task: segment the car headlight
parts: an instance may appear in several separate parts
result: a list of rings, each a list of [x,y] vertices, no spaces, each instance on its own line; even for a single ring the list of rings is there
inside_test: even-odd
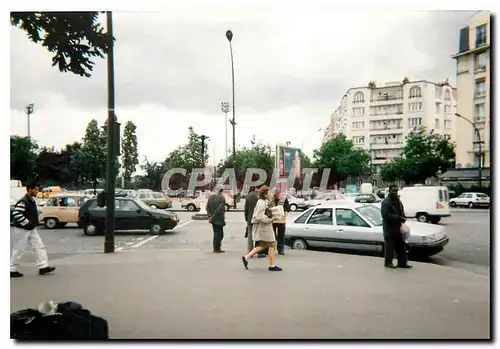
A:
[[[422,237],[424,242],[433,242],[437,241],[436,235],[435,234],[431,234],[431,235],[424,236]]]
[[[442,240],[446,236],[444,232],[438,232],[440,233],[436,233],[434,234],[437,241]]]

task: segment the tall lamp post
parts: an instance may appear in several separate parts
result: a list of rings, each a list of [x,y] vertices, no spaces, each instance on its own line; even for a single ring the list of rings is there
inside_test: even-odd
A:
[[[478,174],[479,176],[478,181],[478,185],[480,189],[482,186],[482,166],[483,160],[482,147],[482,143],[481,136],[479,130],[473,122],[468,119],[457,113],[455,113],[455,116],[464,120],[471,124],[475,131],[478,140],[476,141],[473,140],[472,145],[473,143],[473,152],[474,150],[475,143],[479,145],[479,159]]]
[[[233,57],[232,42],[233,34],[231,30],[227,30],[226,33],[226,38],[227,38],[229,42],[231,58],[232,78],[232,111],[233,117],[231,121],[230,122],[232,126],[233,134],[233,158],[235,155],[235,124],[236,126],[235,117],[235,94],[234,71],[234,64]],[[233,195],[233,208],[236,209],[236,192],[234,192]]]
[[[30,103],[30,104],[26,106],[27,122],[27,134],[29,139],[31,139],[30,130],[30,117],[34,110],[34,103]]]
[[[193,220],[208,220],[209,218],[206,209],[207,198],[205,192],[201,192],[203,193],[200,193],[200,211],[194,215],[192,217]],[[210,138],[209,137],[205,135],[201,135],[200,137],[201,141],[201,147],[202,161],[201,166],[204,170],[205,169],[205,141]],[[204,171],[203,176],[205,176],[205,171]]]
[[[227,161],[228,153],[228,142],[227,129],[228,121],[227,114],[230,110],[230,106],[228,102],[221,102],[221,109],[225,114],[225,158]]]
[[[114,253],[115,251],[115,191],[115,169],[116,135],[115,97],[114,84],[114,44],[113,33],[112,12],[107,10],[106,15],[107,32],[109,43],[109,51],[107,55],[107,71],[108,79],[107,83],[108,95],[108,127],[107,146],[108,144],[106,186],[107,190],[106,197],[106,223],[104,250],[105,253]]]

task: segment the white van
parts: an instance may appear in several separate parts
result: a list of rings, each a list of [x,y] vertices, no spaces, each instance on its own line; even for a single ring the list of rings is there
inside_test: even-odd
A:
[[[360,187],[360,193],[363,194],[372,194],[373,192],[373,187],[372,183],[362,183]]]
[[[399,190],[400,199],[403,204],[406,217],[411,218],[416,217],[419,222],[430,222],[436,224],[440,221],[442,217],[451,217],[449,205],[449,196],[447,187],[435,186],[416,186],[414,187],[406,187]]]

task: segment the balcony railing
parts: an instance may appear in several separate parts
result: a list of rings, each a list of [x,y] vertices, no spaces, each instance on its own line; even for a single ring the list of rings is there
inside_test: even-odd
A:
[[[475,97],[477,98],[484,97],[486,95],[486,91],[484,90],[476,90],[475,93]]]
[[[403,113],[403,111],[390,111],[386,112],[370,112],[369,116],[375,116],[396,115],[402,115]]]
[[[398,125],[400,126],[396,126],[378,127],[370,127],[370,131],[377,131],[394,130],[401,130],[402,132],[402,125]]]
[[[485,122],[485,117],[483,116],[475,116],[474,118],[473,116],[473,121],[476,122]]]
[[[402,96],[390,95],[382,95],[374,97],[371,98],[371,102],[378,101],[398,100],[402,100],[403,98]]]

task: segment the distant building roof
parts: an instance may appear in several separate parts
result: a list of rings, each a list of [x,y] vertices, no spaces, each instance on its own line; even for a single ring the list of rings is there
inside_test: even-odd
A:
[[[440,179],[445,181],[464,180],[473,180],[479,178],[479,170],[476,168],[463,168],[459,169],[455,168],[446,172],[440,176]],[[482,168],[482,172],[481,175],[482,179],[490,179],[490,168]]]

